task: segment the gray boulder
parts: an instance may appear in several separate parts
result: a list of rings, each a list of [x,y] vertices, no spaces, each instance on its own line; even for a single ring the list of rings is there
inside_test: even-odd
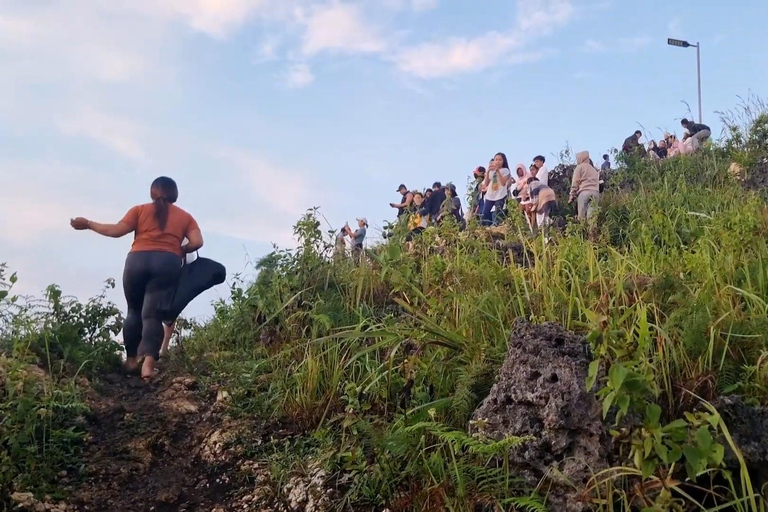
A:
[[[512,450],[510,460],[511,469],[534,486],[543,481],[542,492],[548,493],[548,505],[552,511],[579,512],[590,509],[583,491],[591,477],[608,466],[609,440],[601,418],[601,408],[593,393],[586,391],[585,387],[591,356],[583,338],[553,323],[533,325],[519,318],[513,326],[508,352],[497,379],[488,396],[474,414],[470,429],[490,439],[499,440],[509,436],[534,436],[534,440]]]
[[[750,472],[760,483],[759,488],[768,481],[768,407],[754,407],[747,404],[738,396],[725,396],[717,399],[713,404],[720,414],[736,445],[739,449]],[[723,439],[719,441],[726,446],[725,463],[729,469],[737,470],[741,467],[735,453],[729,449],[726,441]]]

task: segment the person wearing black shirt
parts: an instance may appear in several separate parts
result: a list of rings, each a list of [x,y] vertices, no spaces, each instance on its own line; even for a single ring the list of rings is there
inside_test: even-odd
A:
[[[390,203],[390,207],[398,209],[398,218],[402,217],[405,214],[411,209],[413,202],[413,195],[407,188],[404,184],[400,184],[397,191],[401,194],[401,203]]]
[[[439,217],[443,204],[446,199],[446,193],[440,182],[434,182],[432,189],[432,194],[425,201],[422,205],[422,215],[429,215],[431,219],[436,219]]]
[[[710,138],[711,134],[710,128],[706,125],[699,123],[693,123],[685,118],[681,120],[681,124],[688,132],[687,136],[685,136],[683,140],[690,138],[692,139],[692,144],[694,151],[698,150],[703,142]]]
[[[633,134],[625,140],[622,146],[623,152],[629,154],[637,154],[644,155],[645,151],[642,145],[640,145],[639,140],[642,136],[642,132],[640,130],[636,130]]]

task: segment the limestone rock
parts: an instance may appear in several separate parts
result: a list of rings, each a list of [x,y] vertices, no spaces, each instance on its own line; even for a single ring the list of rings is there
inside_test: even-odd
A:
[[[601,416],[601,409],[596,398],[585,386],[591,357],[587,345],[582,338],[553,323],[536,326],[518,318],[513,327],[507,356],[491,392],[474,414],[471,430],[497,441],[508,436],[535,436],[534,440],[512,450],[509,461],[512,470],[527,480],[529,484],[536,485],[545,478],[544,488],[549,488],[548,502],[552,511],[580,512],[588,509],[587,501],[581,494],[593,474],[608,466],[609,441]]]

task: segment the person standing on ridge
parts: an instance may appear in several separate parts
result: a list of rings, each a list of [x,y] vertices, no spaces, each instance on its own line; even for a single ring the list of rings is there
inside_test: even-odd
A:
[[[404,184],[400,184],[397,191],[401,194],[401,203],[390,203],[390,207],[398,209],[398,212],[397,216],[399,220],[404,214],[409,213],[413,203],[413,195]]]
[[[545,164],[545,157],[541,155],[537,155],[532,161],[537,171],[533,175],[541,184],[548,187],[549,170]],[[536,209],[536,225],[541,228],[546,227],[545,225],[550,221],[549,210],[541,209],[543,210]]]
[[[164,337],[164,329],[160,309],[178,282],[182,267],[182,259],[185,255],[196,251],[203,246],[203,238],[196,220],[188,213],[174,204],[178,198],[178,189],[175,181],[167,177],[158,177],[152,184],[150,190],[151,203],[133,206],[117,224],[102,224],[80,217],[71,219],[70,226],[77,230],[90,230],[107,237],[120,238],[134,231],[134,242],[125,262],[123,284],[127,305],[127,311],[123,331],[124,346],[126,353],[125,369],[130,372],[138,371],[139,367],[138,358],[140,346],[145,357],[141,369],[141,377],[148,383],[155,376],[155,366]],[[185,237],[189,242],[182,246]]]
[[[639,141],[642,136],[642,132],[640,130],[636,130],[633,134],[625,140],[622,146],[622,151],[627,154],[640,154],[644,153],[644,148],[640,145]]]
[[[473,172],[475,183],[471,193],[470,200],[468,220],[481,214],[483,206],[483,201],[485,193],[482,189],[482,186],[486,171],[486,167],[478,166]]]
[[[682,140],[684,141],[690,137],[692,145],[694,151],[700,149],[702,143],[709,139],[711,135],[711,131],[708,126],[700,123],[695,123],[684,118],[681,120],[681,124],[689,133]]]
[[[579,220],[589,219],[592,215],[593,211],[593,206],[599,201],[599,173],[589,162],[589,155],[588,151],[577,152],[577,166],[574,171],[570,193],[569,204],[576,200]]]
[[[536,172],[532,175],[539,181],[543,184],[548,186],[548,182],[549,170],[545,164],[545,157],[541,155],[537,155],[533,160],[533,163],[536,168]]]
[[[428,215],[432,222],[436,223],[442,211],[443,205],[446,200],[446,193],[444,188],[440,182],[434,182],[432,186],[432,193],[427,197],[422,205],[423,215]]]
[[[610,159],[608,154],[605,154],[602,156],[603,160],[600,171],[609,171],[611,170],[611,166]]]
[[[348,224],[344,225],[344,230],[352,241],[352,254],[355,261],[357,262],[361,261],[363,251],[364,241],[367,233],[368,223],[367,219],[363,217],[356,219],[358,223],[358,228],[353,232]]]
[[[482,223],[487,226],[498,223],[503,219],[508,195],[507,183],[510,178],[510,171],[506,155],[503,153],[497,153],[492,161],[493,162],[486,173],[483,185],[486,191],[482,214]]]

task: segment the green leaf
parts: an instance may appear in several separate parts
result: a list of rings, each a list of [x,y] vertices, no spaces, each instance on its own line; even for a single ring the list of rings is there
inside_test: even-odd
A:
[[[661,442],[654,443],[654,448],[656,453],[662,462],[666,464],[670,464],[671,462],[669,459],[669,451],[665,444]]]
[[[702,461],[701,452],[694,447],[690,445],[686,445],[682,448],[686,459],[687,465],[690,465],[689,477],[694,478],[701,472]],[[693,473],[691,476],[691,472]]]
[[[709,458],[713,466],[719,467],[722,464],[724,456],[724,446],[720,444],[716,444],[713,448],[710,454]]]
[[[653,450],[654,443],[653,442],[653,438],[651,437],[646,437],[643,443],[644,457],[647,457],[646,458],[650,455]]]
[[[586,385],[588,391],[593,389],[596,382],[597,376],[599,370],[600,362],[599,360],[595,360],[590,363],[589,367],[587,380]]]
[[[713,441],[711,434],[706,426],[701,426],[697,431],[695,435],[698,447],[703,453],[707,453],[712,445]]]
[[[621,396],[620,396],[617,402],[618,405],[622,414],[622,416],[626,415],[630,404],[630,396],[625,394]]]
[[[645,459],[642,464],[642,475],[644,479],[646,479],[653,475],[655,471],[657,466],[656,462],[651,459]]]
[[[605,398],[603,401],[603,416],[604,420],[606,418],[610,408],[612,406],[614,398],[615,398],[615,391],[611,391]]]
[[[646,409],[646,416],[647,424],[652,427],[657,427],[659,424],[661,413],[661,408],[656,404],[649,404]]]
[[[682,429],[687,429],[688,425],[687,421],[682,419],[678,419],[664,426],[662,429],[663,432],[669,432]]]
[[[681,447],[675,444],[670,444],[670,448],[669,450],[667,459],[669,464],[675,463],[681,459],[682,455],[682,451]]]
[[[628,370],[620,363],[616,363],[612,365],[609,371],[609,383],[611,387],[615,390],[619,389],[624,382],[628,374]]]
[[[5,299],[8,295],[9,294],[8,290],[0,290],[0,300],[1,300]]]

